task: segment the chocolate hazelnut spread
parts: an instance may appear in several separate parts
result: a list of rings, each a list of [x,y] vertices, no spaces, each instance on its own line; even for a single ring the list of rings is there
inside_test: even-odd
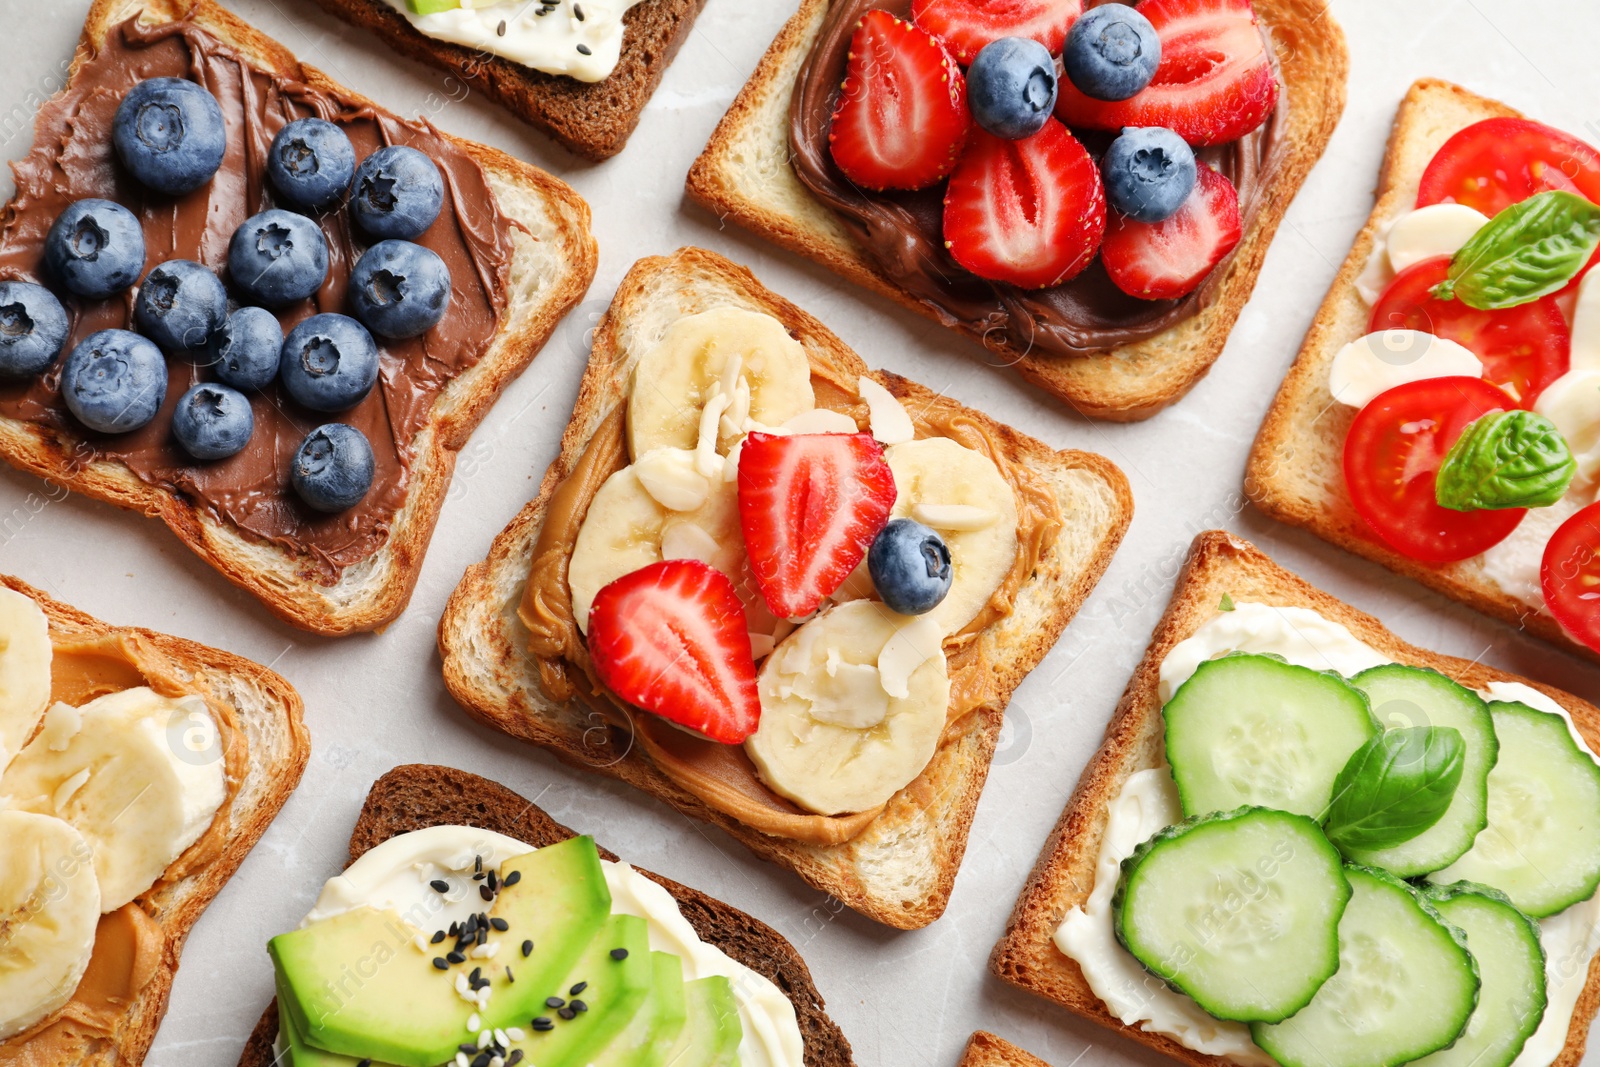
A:
[[[947,325],[1017,350],[1076,356],[1103,352],[1152,337],[1188,319],[1216,299],[1228,260],[1224,260],[1193,293],[1177,300],[1146,301],[1125,294],[1111,282],[1098,258],[1083,273],[1059,286],[1035,291],[984,280],[960,267],[944,247],[942,229],[944,185],[916,192],[877,193],[854,186],[833,164],[827,136],[856,24],[868,10],[881,9],[910,20],[910,0],[836,0],[800,73],[790,108],[791,163],[799,180],[840,218],[880,270]],[[1228,177],[1238,190],[1243,229],[1247,234],[1286,155],[1287,94],[1281,92],[1277,109],[1263,126],[1235,143],[1196,150],[1197,159]],[[1097,158],[1112,139],[1110,134],[1075,131]]]
[[[506,307],[511,250],[508,227],[481,167],[466,151],[424,122],[405,121],[327,86],[265,71],[190,20],[145,27],[134,18],[112,29],[102,45],[81,61],[69,87],[40,110],[32,153],[14,166],[17,190],[0,227],[0,277],[52,284],[42,263],[46,233],[59,213],[74,200],[93,196],[118,201],[141,218],[147,246],[147,270],[173,258],[193,259],[225,275],[229,238],[245,219],[276,204],[265,176],[265,156],[276,133],[290,121],[312,115],[337,123],[351,139],[359,159],[388,144],[407,144],[424,152],[440,166],[447,196],[440,217],[418,242],[441,256],[451,271],[452,297],[445,319],[420,338],[382,341],[379,385],[353,410],[328,416],[296,406],[276,383],[251,398],[256,430],[246,450],[226,460],[201,464],[190,458],[170,436],[170,416],[184,390],[208,374],[178,353],[169,353],[169,389],[162,411],[149,426],[127,435],[107,436],[89,432],[66,412],[59,395],[59,365],[29,384],[0,384],[0,416],[49,428],[71,464],[118,460],[141,479],[190,499],[239,530],[309,557],[326,581],[380,549],[406,496],[416,434],[425,426],[434,401],[453,378],[479,361],[496,334]],[[151,193],[120,168],[111,145],[112,119],[125,92],[142,79],[184,77],[206,86],[220,102],[227,127],[227,154],[216,178],[194,193],[174,198]],[[359,427],[373,445],[377,468],[373,487],[361,504],[327,517],[302,506],[289,485],[290,459],[309,430],[331,420]],[[328,242],[329,277],[315,297],[277,312],[285,331],[317,312],[345,312],[348,277],[365,244],[342,207],[318,219]],[[98,329],[132,327],[135,290],[106,301],[81,300],[54,286],[72,320],[67,349]]]

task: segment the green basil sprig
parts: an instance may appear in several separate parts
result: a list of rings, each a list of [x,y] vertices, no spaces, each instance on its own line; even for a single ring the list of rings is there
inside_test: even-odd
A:
[[[1415,838],[1438,822],[1448,808],[1464,771],[1465,743],[1459,730],[1448,727],[1412,727],[1386,731],[1370,739],[1352,755],[1335,780],[1332,800],[1324,823],[1328,838],[1343,851],[1388,849]]]
[[[1484,311],[1526,304],[1563,288],[1580,270],[1600,243],[1600,206],[1566,191],[1545,191],[1502,210],[1453,255],[1447,279],[1432,289],[1432,295],[1443,300],[1459,298],[1469,306]]]
[[[1553,423],[1534,412],[1521,409],[1489,413],[1468,425],[1447,455],[1436,476],[1435,499],[1443,507],[1458,511],[1548,507],[1563,498],[1578,468],[1567,442]]]

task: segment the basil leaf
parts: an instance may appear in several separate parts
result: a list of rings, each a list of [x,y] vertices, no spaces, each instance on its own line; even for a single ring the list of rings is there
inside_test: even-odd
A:
[[[1369,851],[1393,847],[1412,839],[1436,824],[1448,808],[1464,769],[1465,743],[1459,730],[1448,727],[1412,727],[1390,730],[1372,738],[1352,755],[1335,780],[1332,800],[1324,823],[1328,838],[1342,850]]]
[[[1447,279],[1432,290],[1434,296],[1445,301],[1458,297],[1469,306],[1484,311],[1526,304],[1563,288],[1580,270],[1600,243],[1600,206],[1569,192],[1548,190],[1502,210],[1453,256]]]
[[[1578,468],[1567,442],[1553,423],[1534,412],[1518,409],[1487,414],[1469,425],[1447,455],[1436,476],[1435,495],[1440,506],[1458,511],[1548,507],[1563,498]]]

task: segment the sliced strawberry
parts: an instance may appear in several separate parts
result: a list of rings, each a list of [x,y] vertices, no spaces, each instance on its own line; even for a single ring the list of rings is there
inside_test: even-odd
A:
[[[771,611],[781,619],[809,615],[850,576],[888,520],[898,492],[881,447],[869,434],[776,435],[754,432],[745,439],[739,459],[738,498],[741,525],[751,570]]]
[[[1021,141],[1003,140],[980,129],[973,132],[973,142],[948,184],[944,205],[943,229],[946,247],[961,266],[981,277],[1027,288],[1045,288],[1072,278],[1091,262],[1106,227],[1106,202],[1098,168],[1082,144],[1064,126],[1052,119],[1036,135]]]
[[[846,74],[831,121],[829,140],[834,161],[850,180],[868,189],[920,189],[935,184],[949,174],[959,159],[971,125],[963,73],[938,40],[929,33],[876,8],[862,17],[852,38]]]
[[[676,559],[656,563],[632,572],[602,588],[593,600],[588,627],[589,650],[600,681],[628,702],[723,744],[740,744],[759,726],[760,708],[756,671],[743,607],[728,576],[698,560]]]
[[[1054,55],[1060,55],[1068,30],[1082,12],[1082,0],[912,0],[913,22],[941,40],[958,62],[968,66],[984,46],[1001,37],[1024,37],[1041,43]]]
[[[1100,130],[1160,126],[1172,129],[1192,145],[1213,145],[1234,141],[1260,126],[1277,106],[1278,84],[1250,0],[1145,0],[1137,6],[1157,31],[1162,47],[1160,63],[1149,86],[1125,101],[1103,101],[1086,96],[1065,77],[1060,81],[1056,115],[1070,126]]]
[[[1236,189],[1226,177],[1203,164],[1198,167],[1196,188],[1175,214],[1157,224],[1142,223],[1116,215],[1108,226],[1101,250],[1103,265],[1114,284],[1131,295],[1150,300],[1179,298],[1193,291],[1241,239],[1241,220]]]

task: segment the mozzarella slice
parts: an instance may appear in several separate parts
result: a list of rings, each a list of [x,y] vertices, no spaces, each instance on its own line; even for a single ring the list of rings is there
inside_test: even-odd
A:
[[[1482,362],[1469,350],[1455,342],[1420,331],[1405,329],[1392,329],[1366,335],[1344,346],[1334,358],[1329,373],[1329,390],[1335,401],[1359,409],[1385,391],[1406,383],[1440,377],[1458,376],[1481,377],[1483,370]]]
[[[1544,390],[1535,405],[1535,411],[1550,420],[1563,435],[1578,464],[1578,478],[1585,483],[1600,478],[1600,370],[1575,370],[1562,376]]]
[[[1455,253],[1489,222],[1488,217],[1468,206],[1452,203],[1441,203],[1420,208],[1399,217],[1390,229],[1386,238],[1387,251],[1391,269],[1397,273],[1422,260]]]

